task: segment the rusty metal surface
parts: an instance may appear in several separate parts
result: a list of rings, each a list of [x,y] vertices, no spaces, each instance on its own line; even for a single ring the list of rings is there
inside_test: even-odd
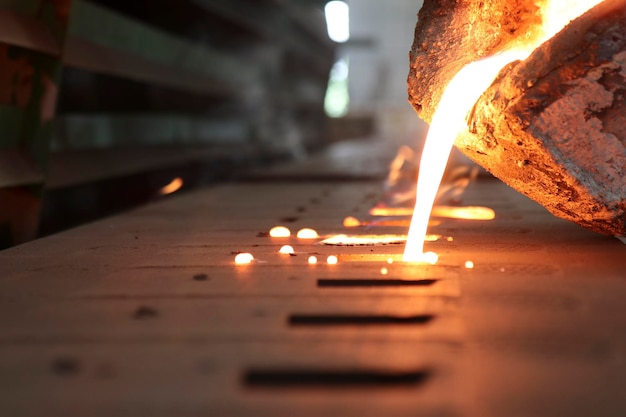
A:
[[[594,234],[550,215],[544,209],[494,180],[482,180],[468,188],[463,203],[487,205],[496,210],[496,220],[486,222],[447,220],[432,230],[455,239],[426,244],[441,255],[436,266],[411,266],[385,263],[385,257],[400,254],[403,246],[331,247],[292,238],[277,239],[262,236],[273,225],[284,224],[291,228],[314,227],[323,235],[344,232],[340,221],[347,215],[362,217],[380,196],[380,182],[334,182],[233,184],[181,195],[154,205],[0,252],[0,414],[64,416],[208,415],[475,416],[622,416],[626,408],[623,386],[626,382],[625,247],[618,240]],[[258,261],[245,267],[232,264],[236,251],[252,252]],[[276,254],[283,243],[293,244],[296,257]],[[394,280],[386,287],[366,285],[368,280]],[[341,255],[337,266],[323,262],[329,254]],[[402,233],[402,229],[388,227],[367,233]],[[321,263],[307,265],[307,255],[316,254]],[[422,280],[419,285],[403,285],[401,280]],[[474,269],[463,267],[466,260],[474,261]],[[341,286],[323,285],[330,281],[346,284]]]

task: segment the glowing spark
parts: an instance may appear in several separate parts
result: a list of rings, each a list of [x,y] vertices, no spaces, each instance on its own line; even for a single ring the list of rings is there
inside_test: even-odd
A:
[[[343,221],[343,226],[348,228],[361,226],[361,222],[356,218],[352,216],[347,216]]]
[[[388,258],[387,261],[388,264],[393,264],[394,260],[393,262],[393,258]]]
[[[513,43],[511,47],[498,54],[466,65],[453,77],[443,94],[433,117],[420,161],[420,173],[417,184],[417,199],[415,209],[409,230],[408,238],[403,257],[404,261],[417,261],[421,256],[429,218],[452,146],[458,134],[467,130],[466,114],[482,94],[491,84],[503,66],[515,60],[523,60],[542,43],[559,31],[573,19],[602,1],[598,0],[591,1],[553,0],[548,2],[542,10],[543,20],[539,36],[521,39]]]
[[[386,267],[382,267],[380,271],[381,275],[387,275],[388,273],[388,269]]]
[[[284,254],[293,254],[295,253],[293,247],[289,245],[284,245],[280,248],[279,253]]]
[[[272,228],[271,228],[269,232],[270,237],[278,237],[282,238],[284,237],[288,237],[291,235],[291,231],[286,227],[282,226],[276,226]]]
[[[465,265],[466,270],[467,269],[472,269],[474,268],[474,264],[473,261],[469,260],[467,260],[464,265]]]
[[[319,237],[318,233],[314,229],[308,228],[302,228],[304,229],[300,229],[297,233],[297,238],[304,239],[314,239]]]
[[[235,264],[239,265],[243,265],[250,264],[254,259],[253,255],[249,253],[240,253],[236,255],[235,260]]]
[[[184,182],[182,178],[178,177],[175,177],[171,182],[164,186],[159,190],[160,195],[168,195],[173,193],[177,191],[182,187]]]
[[[333,255],[331,255],[327,257],[327,263],[331,265],[334,265],[338,263],[338,259],[337,256]]]
[[[313,256],[309,256],[307,260],[308,264],[312,265],[316,264],[318,260],[317,257],[312,255]]]

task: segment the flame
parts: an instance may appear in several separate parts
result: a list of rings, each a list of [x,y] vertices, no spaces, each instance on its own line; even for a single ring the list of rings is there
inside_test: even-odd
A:
[[[183,186],[184,182],[182,178],[178,177],[176,177],[170,182],[159,190],[159,194],[164,196],[167,195],[171,194],[177,191]]]
[[[416,194],[418,196],[409,231],[403,258],[405,262],[419,261],[422,257],[429,216],[454,142],[458,134],[467,129],[466,115],[484,91],[490,86],[497,75],[504,66],[512,61],[525,59],[541,44],[556,34],[572,20],[604,0],[546,0],[541,8],[542,26],[535,36],[514,41],[510,47],[495,55],[466,65],[455,75],[446,88],[433,117],[422,154]]]

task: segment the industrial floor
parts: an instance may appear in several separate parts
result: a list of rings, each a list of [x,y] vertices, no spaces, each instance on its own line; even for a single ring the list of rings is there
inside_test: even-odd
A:
[[[388,153],[363,151],[352,158],[348,150],[256,176],[256,180],[213,187],[173,196],[148,206],[0,252],[0,416],[426,416],[626,416],[626,246],[617,239],[598,235],[551,216],[542,208],[494,179],[479,178],[463,195],[463,205],[486,205],[497,212],[494,221],[444,220],[431,231],[454,239],[427,243],[426,249],[440,253],[437,265],[411,265],[386,262],[402,253],[403,245],[337,247],[321,245],[317,239],[271,238],[265,234],[272,226],[311,227],[324,236],[341,233],[406,233],[406,228],[393,226],[344,229],[341,220],[350,215],[365,220],[368,210],[380,199],[383,184],[375,177],[386,169]],[[251,252],[257,260],[249,265],[234,265],[237,252]],[[282,244],[292,244],[296,256],[277,254]],[[338,255],[337,265],[326,264],[327,255]],[[313,253],[320,261],[310,266],[306,258]],[[475,264],[471,270],[464,266],[469,259]]]

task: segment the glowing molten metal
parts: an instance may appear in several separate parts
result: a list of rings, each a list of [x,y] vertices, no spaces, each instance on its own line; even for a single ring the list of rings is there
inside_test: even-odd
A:
[[[481,95],[492,83],[502,68],[510,62],[527,58],[534,49],[557,33],[571,21],[603,1],[601,0],[546,0],[542,7],[542,27],[530,37],[514,41],[502,51],[490,57],[472,63],[463,67],[449,83],[433,116],[422,154],[418,181],[416,206],[413,214],[403,258],[404,262],[418,262],[423,259],[424,240],[430,215],[452,146],[459,133],[468,128],[466,116]]]
[[[171,194],[179,190],[183,186],[184,182],[182,178],[178,177],[175,177],[171,182],[164,186],[159,190],[160,195],[164,195],[163,196]]]

